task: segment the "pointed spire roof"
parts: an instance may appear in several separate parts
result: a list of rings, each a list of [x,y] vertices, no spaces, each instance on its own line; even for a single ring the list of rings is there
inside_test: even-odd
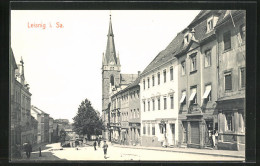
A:
[[[107,37],[108,37],[107,41],[107,45],[106,49],[105,58],[107,64],[116,65],[117,63],[117,58],[116,53],[114,40],[114,36],[112,27],[111,14],[110,17],[109,28]]]

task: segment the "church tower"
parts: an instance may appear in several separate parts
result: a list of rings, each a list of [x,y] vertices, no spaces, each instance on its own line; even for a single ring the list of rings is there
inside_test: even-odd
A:
[[[120,64],[119,56],[120,55],[116,54],[114,39],[114,36],[112,26],[111,16],[110,14],[109,31],[108,29],[107,41],[107,45],[105,55],[103,52],[102,63],[102,111],[106,110],[108,108],[109,100],[109,96],[112,89],[118,87],[120,83],[120,70],[121,65]]]

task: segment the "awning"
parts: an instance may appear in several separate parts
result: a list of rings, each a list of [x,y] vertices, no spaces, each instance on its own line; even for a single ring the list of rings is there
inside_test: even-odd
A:
[[[211,86],[207,86],[205,92],[203,96],[203,99],[207,98],[209,94],[211,91]]]
[[[189,99],[189,101],[192,101],[194,98],[196,94],[196,89],[191,91],[193,92],[192,93]]]
[[[182,97],[180,101],[180,103],[183,103],[186,97],[186,93],[184,93],[183,92]]]

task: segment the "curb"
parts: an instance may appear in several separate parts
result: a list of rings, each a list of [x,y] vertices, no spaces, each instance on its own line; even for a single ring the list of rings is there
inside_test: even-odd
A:
[[[112,146],[123,148],[127,148],[138,149],[153,150],[162,151],[169,152],[173,152],[186,153],[197,154],[204,155],[208,155],[212,156],[212,155],[220,157],[229,157],[240,158],[244,158],[245,160],[245,157],[241,156],[228,155],[218,154],[212,154],[199,152],[195,152],[181,151],[171,149],[165,150],[167,149],[159,149],[151,148],[139,147],[135,147],[125,146],[115,145],[115,144]]]

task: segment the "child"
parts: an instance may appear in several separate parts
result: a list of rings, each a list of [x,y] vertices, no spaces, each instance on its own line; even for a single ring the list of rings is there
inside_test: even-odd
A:
[[[103,149],[104,151],[104,157],[106,160],[107,156],[106,158],[107,152],[108,144],[107,146],[106,141],[104,141]]]

